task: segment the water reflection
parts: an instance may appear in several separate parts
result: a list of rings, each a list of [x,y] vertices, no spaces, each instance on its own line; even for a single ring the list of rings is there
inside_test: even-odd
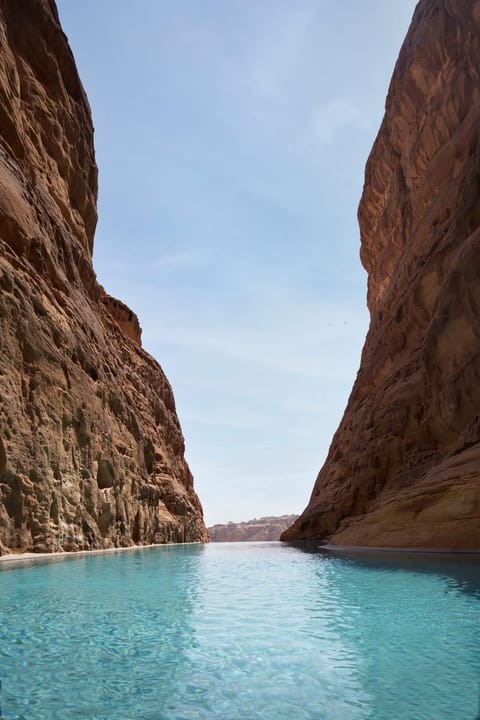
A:
[[[343,552],[305,549],[301,550],[317,559],[318,585],[318,599],[312,610],[312,617],[325,615],[325,579],[335,600],[335,613],[330,614],[329,623],[342,638],[346,648],[354,648],[357,658],[356,672],[364,688],[370,692],[372,718],[388,717],[416,720],[420,718],[480,720],[478,701],[480,674],[480,605],[480,560],[479,556],[369,552]]]
[[[200,706],[191,699],[183,707],[185,718],[233,720],[367,720],[369,693],[364,689],[355,672],[357,659],[355,648],[346,649],[346,644],[332,626],[323,621],[319,625],[312,623],[311,602],[317,592],[319,579],[316,572],[316,563],[281,544],[269,543],[247,544],[213,545],[206,549],[199,596],[200,603],[193,615],[198,645],[190,654],[190,676],[193,684],[200,683],[200,687],[209,686]],[[330,598],[330,611],[335,613],[335,600]]]
[[[317,548],[316,552],[327,557],[336,557],[363,567],[391,571],[405,571],[430,574],[443,576],[452,590],[463,592],[470,594],[480,600],[480,553],[458,553],[398,552],[361,550],[353,552],[346,550],[336,551],[338,550]]]

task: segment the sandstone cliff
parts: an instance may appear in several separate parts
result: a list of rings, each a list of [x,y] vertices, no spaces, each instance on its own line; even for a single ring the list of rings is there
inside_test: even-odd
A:
[[[170,386],[157,362],[141,349],[138,318],[121,302],[109,297],[97,283],[92,266],[93,239],[96,222],[97,172],[89,107],[66,39],[60,27],[54,0],[0,0],[0,346],[0,551],[9,549],[43,551],[85,549],[150,543],[207,540],[202,512],[184,456],[184,443]]]
[[[224,524],[217,524],[206,529],[212,542],[242,542],[265,541],[278,541],[282,532],[288,528],[296,519],[298,515],[284,515],[282,516],[271,516],[238,523],[231,522]]]
[[[366,167],[365,186],[359,209],[362,261],[368,272],[368,302],[371,320],[358,374],[344,415],[305,512],[282,539],[322,539],[345,545],[416,546],[480,549],[480,38],[480,0],[420,0],[398,60],[387,98],[385,116]]]

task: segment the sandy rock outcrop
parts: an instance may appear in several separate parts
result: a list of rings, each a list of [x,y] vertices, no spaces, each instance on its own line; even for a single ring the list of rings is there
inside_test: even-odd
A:
[[[211,542],[242,542],[265,541],[278,541],[283,531],[290,527],[292,523],[297,519],[298,515],[284,515],[282,516],[270,516],[237,523],[231,522],[224,524],[217,524],[207,528]]]
[[[117,324],[130,339],[134,341],[137,345],[141,347],[141,336],[142,330],[137,316],[129,307],[119,300],[107,294],[102,286],[100,286],[100,300]]]
[[[387,98],[385,116],[366,167],[364,190],[359,209],[362,261],[368,272],[368,302],[371,320],[358,374],[343,418],[314,487],[308,507],[282,539],[321,539],[344,545],[407,546],[480,549],[480,4],[479,0],[420,0],[398,59]]]
[[[121,302],[109,297],[97,283],[92,264],[93,239],[96,222],[97,175],[90,110],[66,39],[60,27],[54,0],[0,0],[0,359],[0,550],[56,551],[123,546],[138,544],[207,540],[200,503],[194,491],[192,476],[184,458],[184,443],[170,386],[158,363],[142,349],[137,317]]]

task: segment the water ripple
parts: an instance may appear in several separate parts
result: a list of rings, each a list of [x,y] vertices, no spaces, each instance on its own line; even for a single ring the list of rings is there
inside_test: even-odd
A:
[[[479,563],[339,558],[271,543],[172,547],[0,569],[0,627],[1,719],[8,720],[280,720],[475,720],[480,679]]]

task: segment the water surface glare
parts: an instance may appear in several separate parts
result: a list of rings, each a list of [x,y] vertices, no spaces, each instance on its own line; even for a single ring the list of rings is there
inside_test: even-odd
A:
[[[324,552],[312,552],[276,543],[231,544],[162,547],[20,565],[0,564],[0,719],[12,720],[480,720],[480,563],[478,558],[402,555],[337,556]]]

